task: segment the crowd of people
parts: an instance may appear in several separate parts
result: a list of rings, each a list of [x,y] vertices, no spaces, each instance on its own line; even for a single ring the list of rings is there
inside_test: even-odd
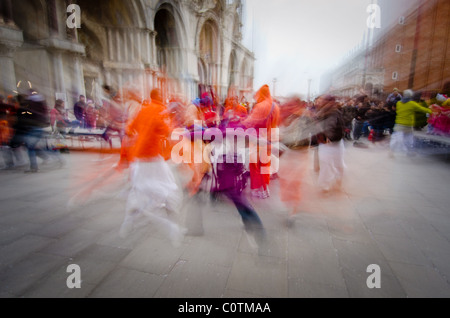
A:
[[[57,100],[53,110],[48,111],[42,96],[34,92],[16,99],[9,97],[7,102],[1,100],[1,139],[6,168],[14,166],[13,154],[16,147],[25,146],[28,150],[31,172],[38,172],[37,155],[47,161],[48,153],[38,145],[43,136],[43,128],[49,126],[61,132],[80,127],[86,129],[103,127],[105,141],[110,141],[109,133],[116,132],[121,138],[120,161],[113,167],[115,172],[129,171],[130,186],[125,216],[119,235],[125,237],[131,233],[136,223],[143,218],[159,225],[166,230],[174,244],[179,244],[184,235],[189,232],[180,221],[180,210],[184,199],[197,197],[204,191],[211,193],[214,198],[221,194],[233,203],[240,215],[250,242],[256,247],[264,248],[266,237],[263,223],[247,195],[259,200],[270,198],[272,180],[279,178],[280,198],[289,209],[288,224],[292,225],[293,217],[300,211],[302,179],[308,167],[308,154],[313,148],[315,156],[315,168],[318,173],[317,184],[323,193],[341,189],[345,171],[345,141],[352,142],[355,147],[368,147],[360,138],[364,136],[374,143],[389,139],[391,152],[401,150],[413,153],[413,131],[428,128],[430,133],[448,134],[450,101],[445,94],[437,94],[424,101],[421,94],[408,90],[401,92],[396,89],[385,100],[373,99],[364,94],[353,98],[340,98],[330,95],[322,95],[310,103],[296,96],[281,100],[272,96],[268,85],[263,85],[254,95],[254,103],[249,103],[231,88],[222,104],[212,89],[205,90],[194,100],[187,102],[180,96],[173,96],[165,102],[160,89],[154,89],[149,99],[143,99],[138,91],[124,90],[122,97],[110,86],[103,86],[105,98],[100,109],[82,95],[72,109],[75,119],[69,120],[63,101]],[[170,164],[171,160],[191,173],[189,181],[180,186]],[[237,146],[233,139],[241,134],[245,142]]]
[[[53,107],[49,106],[43,95],[31,89],[27,93],[14,96],[10,95],[6,99],[0,95],[0,139],[4,165],[3,169],[11,170],[22,166],[27,160],[21,157],[21,149],[25,148],[28,153],[29,168],[24,172],[29,173],[39,173],[38,157],[42,159],[44,165],[55,161],[60,167],[65,163],[59,152],[62,149],[48,143],[49,139],[57,139],[61,141],[66,136],[74,133],[76,129],[89,131],[102,130],[104,140],[112,145],[111,140],[111,134],[116,133],[122,139],[129,111],[123,108],[122,101],[118,95],[111,87],[104,85],[104,97],[100,104],[88,99],[81,94],[72,109],[67,108],[64,100],[57,99]]]

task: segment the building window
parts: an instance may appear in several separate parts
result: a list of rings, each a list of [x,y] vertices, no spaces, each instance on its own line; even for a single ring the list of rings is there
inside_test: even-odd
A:
[[[392,77],[393,80],[398,80],[398,72],[393,72]]]
[[[399,23],[400,25],[404,25],[405,23],[405,17],[403,16],[402,15],[399,19]]]
[[[400,53],[402,50],[402,45],[398,44],[397,43],[395,50],[395,52]]]

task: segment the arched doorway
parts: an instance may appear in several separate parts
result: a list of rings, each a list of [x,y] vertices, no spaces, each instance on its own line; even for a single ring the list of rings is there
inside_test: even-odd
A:
[[[24,41],[31,42],[35,42],[47,38],[49,34],[49,32],[46,13],[41,1],[35,0],[22,0],[14,3],[12,7],[13,13],[13,19],[18,28],[23,32]]]
[[[374,89],[374,85],[371,83],[366,83],[365,88],[364,86],[364,91],[370,96],[372,96]]]
[[[199,35],[198,47],[201,61],[205,66],[205,73],[206,75],[199,84],[201,86],[208,87],[214,90],[215,94],[219,97],[221,93],[220,88],[219,77],[220,75],[219,70],[220,56],[219,54],[220,50],[219,45],[220,47],[219,34],[217,24],[211,19],[207,19],[203,25]]]
[[[104,84],[111,86],[121,94],[123,88],[130,86],[141,91],[143,96],[146,92],[145,78],[142,51],[149,33],[145,32],[145,19],[137,8],[139,1],[125,1],[119,0],[101,1],[79,0],[78,3],[82,9],[81,27],[78,31],[78,41],[86,47],[86,56],[83,62],[84,81],[87,85],[86,93],[94,92],[101,95],[100,87]],[[89,87],[93,82],[96,87]],[[91,96],[95,99],[100,97]]]
[[[158,77],[158,86],[162,89],[164,97],[166,98],[175,93],[179,93],[181,90],[181,84],[179,79],[183,69],[183,54],[180,42],[181,42],[178,30],[177,22],[173,13],[173,8],[167,4],[157,10],[154,21],[154,26],[156,33],[155,42],[157,55],[156,57],[156,61],[159,73]]]

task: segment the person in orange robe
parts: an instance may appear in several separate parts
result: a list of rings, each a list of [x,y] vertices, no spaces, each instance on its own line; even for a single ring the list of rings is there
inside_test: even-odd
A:
[[[226,99],[225,104],[225,108],[223,116],[223,121],[226,122],[228,127],[230,127],[239,126],[242,120],[244,120],[248,116],[248,112],[246,107],[242,105],[238,102],[238,97],[234,95],[231,95]]]
[[[133,121],[129,125],[126,130],[127,135],[134,136],[134,141],[127,151],[127,159],[130,163],[131,187],[127,202],[126,215],[120,231],[121,237],[126,237],[132,230],[136,222],[142,217],[166,230],[174,246],[178,247],[184,236],[184,231],[178,224],[179,211],[181,207],[182,194],[175,177],[170,167],[163,156],[163,145],[170,133],[168,112],[166,107],[163,103],[159,88],[151,92],[151,102],[144,106]]]
[[[278,128],[280,115],[280,110],[278,105],[273,100],[268,85],[264,85],[256,92],[255,97],[256,103],[247,119],[242,122],[245,127],[250,128],[254,128],[257,130],[258,142],[258,147],[253,146],[252,149],[257,151],[253,158],[251,153],[250,174],[252,195],[261,198],[266,198],[270,196],[269,186],[271,174],[270,170],[271,164],[270,160],[271,152],[271,142],[275,142],[275,140],[271,140],[273,130]],[[261,146],[263,146],[263,152],[267,144],[267,160],[261,160]]]

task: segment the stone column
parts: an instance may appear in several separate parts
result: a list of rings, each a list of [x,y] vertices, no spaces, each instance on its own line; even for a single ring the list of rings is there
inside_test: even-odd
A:
[[[0,27],[0,91],[5,94],[12,94],[15,89],[16,91],[16,80],[14,62],[14,53],[23,43],[23,35],[21,31],[6,27]]]
[[[150,34],[151,38],[150,41],[152,52],[151,64],[153,65],[157,65],[157,53],[156,42],[156,38],[157,32],[155,31],[151,31]]]
[[[121,45],[123,45],[122,41],[120,39],[120,31],[118,30],[115,31],[116,47],[116,51],[117,55],[116,54],[117,60],[118,62],[122,61],[121,48],[120,50]]]
[[[128,47],[126,48],[129,52],[129,57],[128,59],[130,63],[132,63],[136,60],[135,57],[135,53],[136,49],[135,47],[136,43],[135,38],[135,31],[133,30],[128,30],[127,34],[128,40]]]
[[[75,75],[76,91],[78,96],[76,96],[77,100],[79,95],[83,95],[86,96],[84,81],[84,77],[82,64],[80,60],[81,56],[77,55],[74,55],[74,69]]]
[[[55,80],[54,87],[57,93],[62,93],[66,94],[66,89],[64,79],[64,70],[63,65],[62,54],[61,52],[56,50],[52,52],[53,58],[54,82]]]
[[[48,23],[51,37],[53,35],[58,35],[59,31],[56,4],[55,0],[49,0],[47,1],[48,15]]]
[[[129,59],[129,53],[130,49],[129,44],[130,46],[128,33],[126,29],[122,30],[121,34],[123,38],[122,39],[121,47],[123,48],[123,54],[124,62],[127,63],[128,63]]]
[[[146,30],[145,35],[146,54],[146,64],[151,65],[152,65],[152,58],[151,41],[151,32],[150,30]]]
[[[141,55],[142,57],[142,52],[141,37],[142,33],[143,32],[139,31],[138,32],[136,35],[137,44],[136,51],[136,55],[135,57],[138,62],[142,62]]]
[[[114,60],[113,41],[113,35],[111,28],[108,28],[107,30],[108,44],[108,48],[109,60],[112,61]]]
[[[13,91],[16,90],[16,81],[14,63],[13,58],[13,54],[15,50],[14,48],[2,45],[0,45],[0,74],[3,74],[0,78],[0,91],[6,95],[12,94]]]
[[[112,81],[111,75],[111,71],[110,69],[106,69],[105,72],[105,80],[107,85],[111,85],[111,79]]]

